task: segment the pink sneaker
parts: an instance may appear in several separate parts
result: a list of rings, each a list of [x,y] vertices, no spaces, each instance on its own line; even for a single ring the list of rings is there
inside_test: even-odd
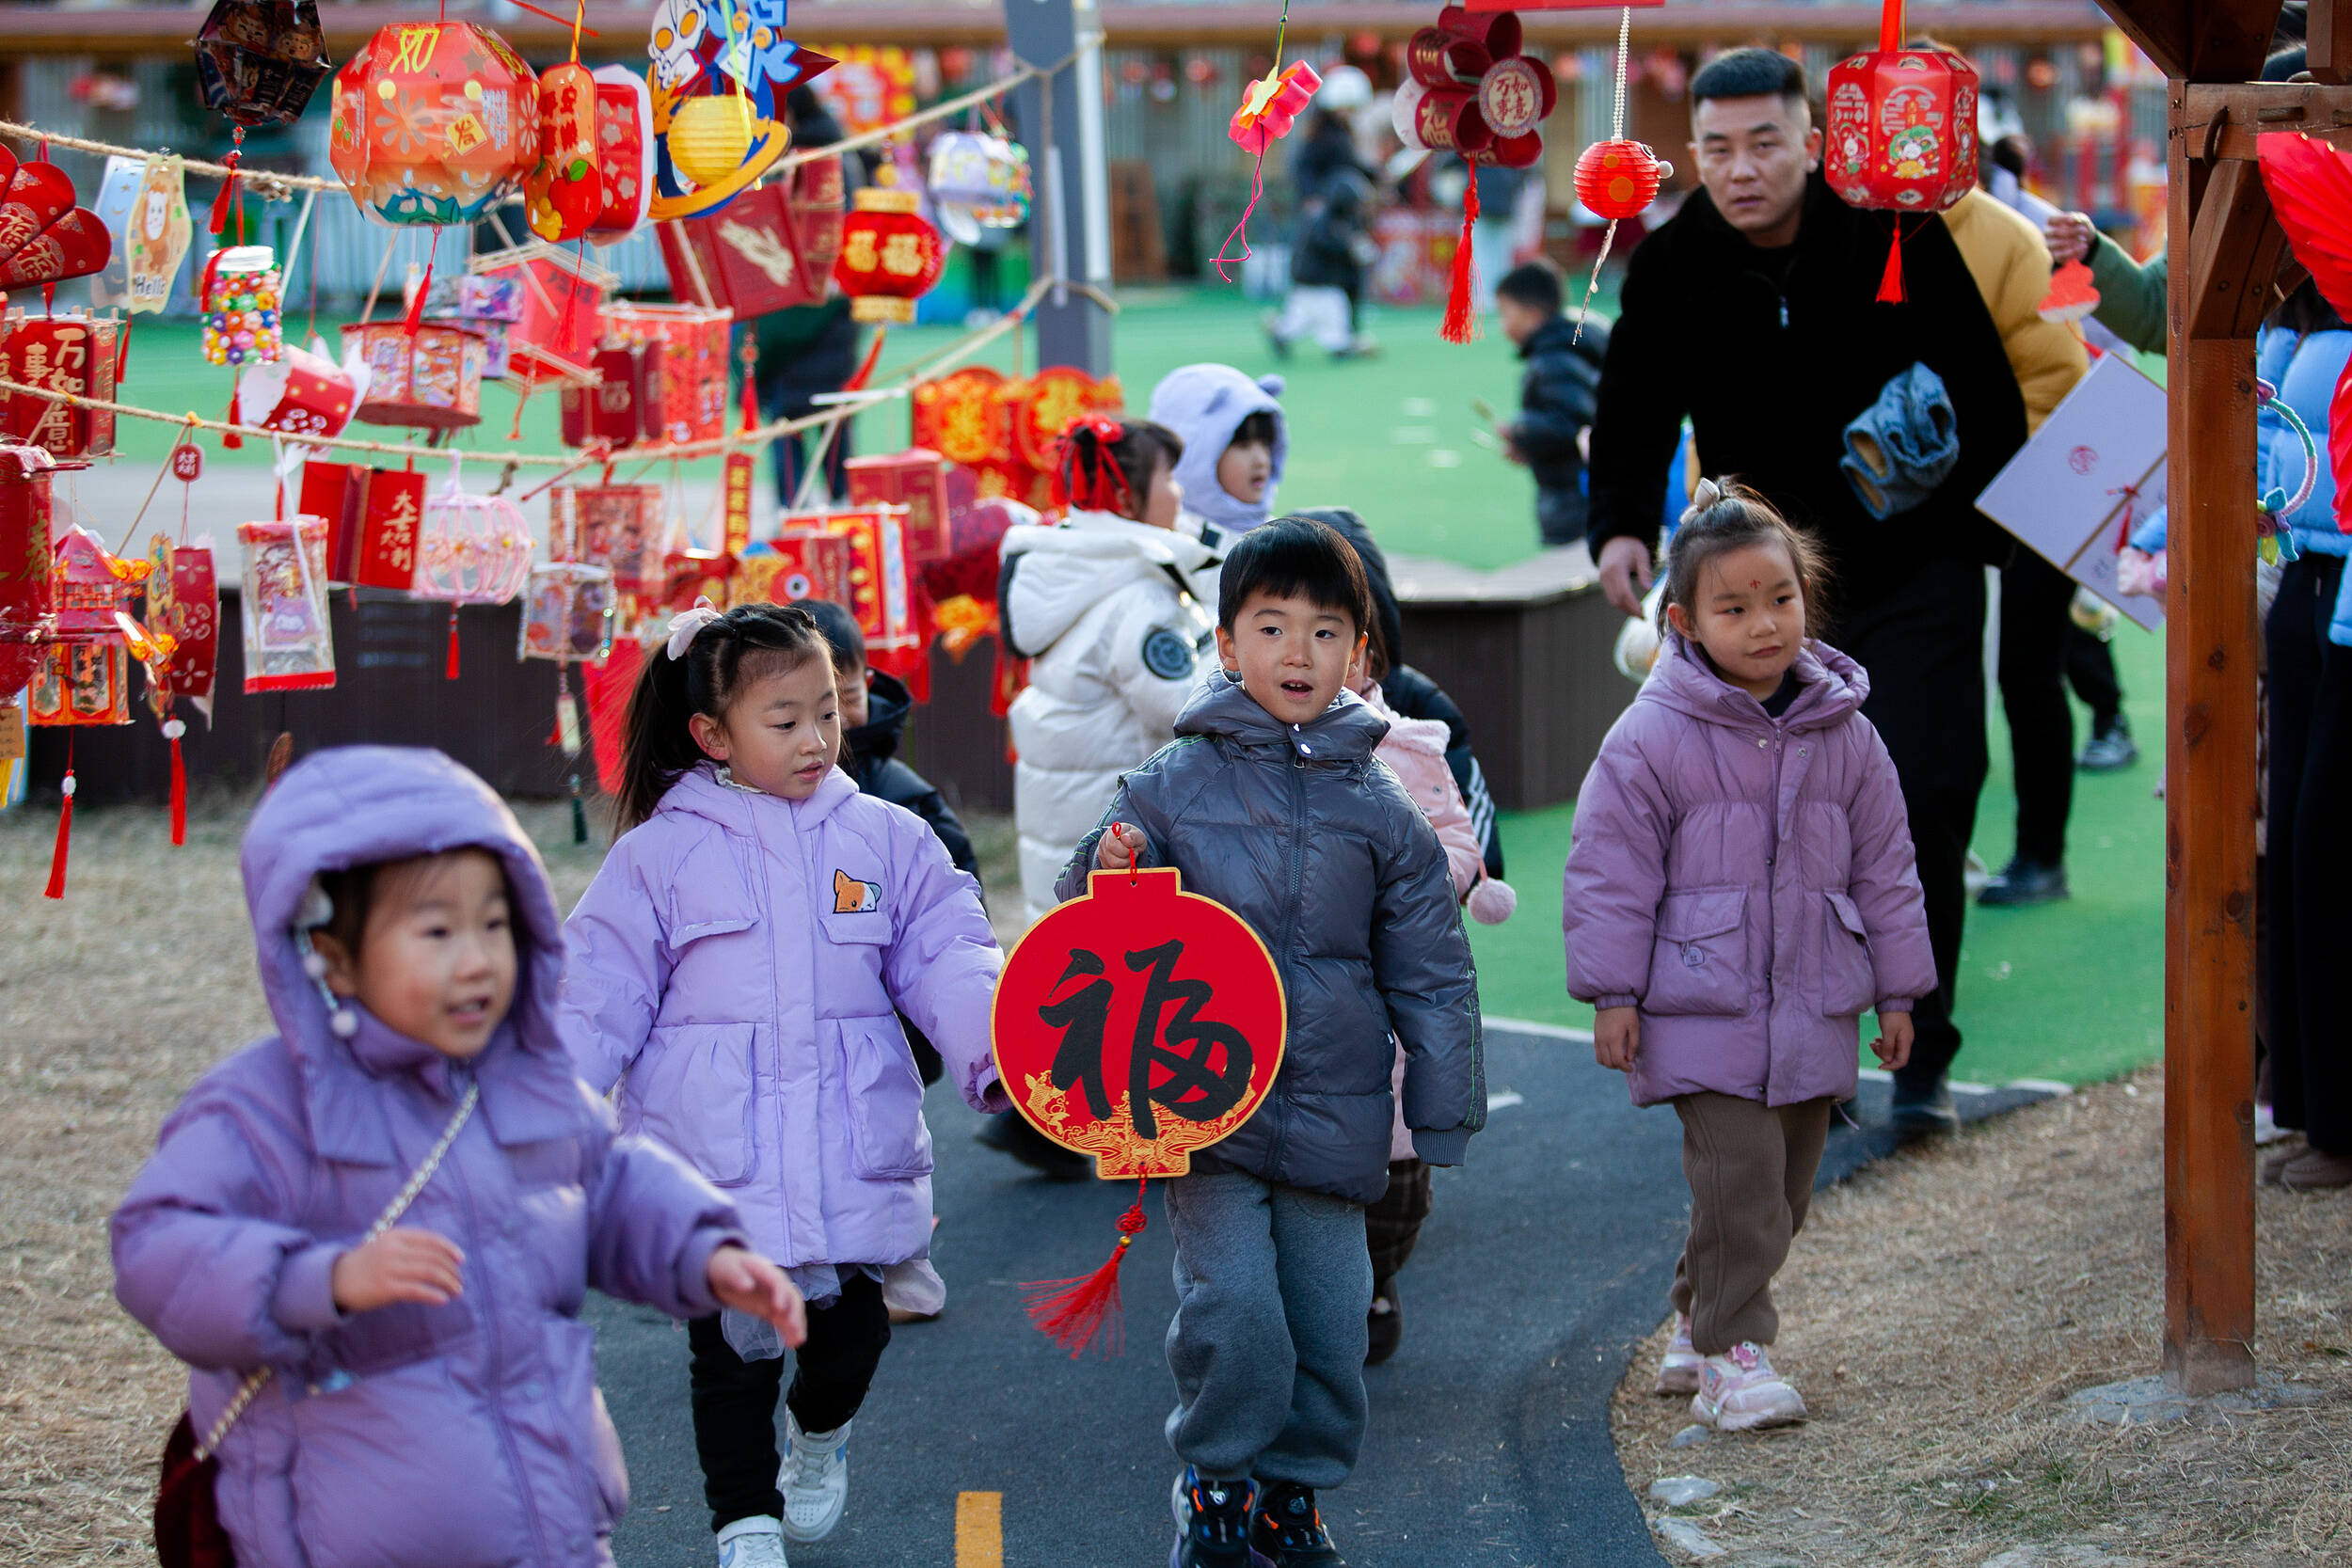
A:
[[[1808,1415],[1800,1394],[1772,1368],[1765,1349],[1752,1342],[1740,1342],[1725,1354],[1706,1356],[1700,1371],[1700,1389],[1692,1401],[1692,1411],[1698,1420],[1724,1432],[1737,1432],[1803,1422]]]
[[[1659,1369],[1654,1392],[1660,1395],[1677,1396],[1696,1394],[1701,1388],[1701,1369],[1705,1358],[1695,1353],[1691,1335],[1691,1321],[1687,1314],[1677,1313],[1672,1341],[1662,1356]]]

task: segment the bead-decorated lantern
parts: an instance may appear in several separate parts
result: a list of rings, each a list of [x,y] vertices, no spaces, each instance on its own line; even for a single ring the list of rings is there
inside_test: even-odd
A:
[[[1897,214],[1884,274],[1877,298],[1896,304],[1903,298],[1900,264],[1901,215],[1949,210],[1976,186],[1978,172],[1978,73],[1964,58],[1940,47],[1904,48],[1902,0],[1883,0],[1879,48],[1843,59],[1829,72],[1823,168],[1828,183],[1848,205]]]
[[[216,0],[194,43],[199,95],[204,107],[224,114],[239,128],[295,122],[299,119],[315,91],[331,71],[315,0]]]
[[[202,350],[206,361],[216,366],[277,360],[282,349],[281,302],[282,279],[271,246],[243,245],[216,249],[206,263],[199,295],[204,321]]]
[[[946,246],[936,230],[920,215],[918,194],[906,190],[869,188],[857,192],[844,226],[841,251],[834,265],[834,278],[850,299],[852,318],[863,323],[905,324],[914,320],[915,300],[938,282],[944,265]]]
[[[330,163],[365,214],[387,227],[473,223],[515,190],[539,161],[539,107],[535,75],[499,35],[466,22],[425,22],[384,26],[337,75],[328,144]]]

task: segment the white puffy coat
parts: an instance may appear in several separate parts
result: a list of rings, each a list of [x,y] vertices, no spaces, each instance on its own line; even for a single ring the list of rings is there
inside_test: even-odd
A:
[[[1000,617],[1009,650],[1031,660],[1030,684],[1010,708],[1023,889],[1032,920],[1056,906],[1055,882],[1081,837],[1094,827],[1112,798],[1119,776],[1167,744],[1204,658],[1214,659],[1214,619],[1188,586],[1216,557],[1197,539],[1101,512],[1073,511],[1062,526],[1017,526],[1007,531],[1001,548]]]

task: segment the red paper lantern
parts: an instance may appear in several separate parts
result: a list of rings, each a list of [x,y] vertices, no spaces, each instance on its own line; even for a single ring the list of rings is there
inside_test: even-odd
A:
[[[992,1032],[998,1074],[1016,1109],[1049,1139],[1095,1158],[1101,1178],[1132,1180],[1187,1174],[1192,1153],[1231,1134],[1248,1119],[1270,1092],[1284,1051],[1286,1003],[1279,973],[1257,934],[1242,919],[1211,899],[1183,892],[1179,871],[1159,868],[1091,874],[1086,896],[1059,906],[1032,927],[1008,957],[993,1003]]]
[[[526,218],[533,233],[548,243],[568,243],[584,236],[605,210],[598,134],[600,102],[597,84],[589,71],[575,61],[549,68],[537,81],[539,160],[525,182]]]
[[[1884,0],[1879,48],[1842,60],[1828,75],[1824,173],[1839,198],[1854,207],[1906,213],[1937,213],[1956,205],[1978,182],[1978,72],[1963,57],[1943,48],[1902,48],[1903,15],[1900,0]],[[1889,303],[1901,300],[1899,216],[1878,298]]]
[[[535,75],[501,37],[469,23],[426,22],[389,25],[379,30],[336,76],[328,150],[332,166],[370,219],[388,226],[473,223],[513,192],[538,163],[540,117]]]
[[[938,282],[945,261],[945,245],[934,228],[919,215],[919,197],[913,191],[870,188],[859,191],[844,226],[841,251],[834,263],[834,277],[844,293],[850,296],[852,318],[864,323],[906,324],[914,320],[914,301]]]
[[[1588,147],[1579,158],[1574,170],[1574,185],[1580,201],[1597,215],[1613,222],[1638,216],[1655,199],[1663,178],[1671,173],[1671,166],[1662,163],[1647,145],[1628,139],[1599,141]]]

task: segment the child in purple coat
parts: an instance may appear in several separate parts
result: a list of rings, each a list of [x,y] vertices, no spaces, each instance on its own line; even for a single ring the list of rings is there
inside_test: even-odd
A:
[[[453,1568],[610,1564],[607,1538],[628,1497],[619,1445],[596,1386],[592,1330],[577,1319],[588,1286],[686,1318],[725,1307],[759,1314],[797,1339],[802,1303],[779,1269],[745,1250],[736,1212],[717,1191],[660,1148],[613,1132],[606,1108],[575,1077],[554,1022],[564,942],[539,858],[506,807],[474,776],[436,752],[369,747],[326,751],[291,769],[254,814],[242,862],[262,982],[279,1032],[207,1072],[163,1125],[158,1148],[112,1220],[118,1297],[189,1367],[191,1430],[217,1450],[215,1507],[244,1568],[401,1561]],[[383,1217],[413,1188],[389,1229]]]
[[[1638,697],[1610,732],[1579,796],[1563,895],[1568,990],[1597,1007],[1595,1053],[1602,1066],[1628,1072],[1636,1104],[1673,1103],[1685,1127],[1684,1165],[1693,1196],[1689,1239],[1671,1291],[1677,1331],[1657,1382],[1660,1393],[1691,1393],[1698,1419],[1727,1432],[1803,1420],[1805,1406],[1765,1354],[1779,1323],[1769,1288],[1804,1218],[1834,1106],[1856,1090],[1858,1015],[1874,1007],[1883,1035],[1871,1046],[1889,1069],[1902,1067],[1912,1043],[1911,1005],[1937,985],[1904,803],[1883,742],[1859,710],[1869,687],[1864,670],[1805,631],[1823,579],[1815,545],[1752,491],[1702,482],[1674,538],[1667,565],[1661,657]]]
[[[841,727],[830,649],[807,610],[755,605],[680,614],[666,646],[650,649],[625,721],[623,834],[568,922],[575,951],[564,998],[565,1031],[583,1076],[600,1089],[623,1080],[622,1122],[672,1147],[733,1196],[755,1243],[788,1269],[809,1303],[809,1326],[785,1402],[789,1452],[780,1478],[775,1426],[784,1349],[759,1323],[710,1314],[690,1323],[691,1412],[722,1568],[779,1568],[787,1541],[817,1541],[834,1529],[847,1504],[849,1432],[891,1335],[885,1290],[915,1275],[930,1286],[931,1140],[922,1115],[923,1087],[899,1015],[932,1040],[950,1082],[977,1110],[1001,1111],[988,1025],[1001,958],[974,882],[919,816],[861,791],[837,764]]]

